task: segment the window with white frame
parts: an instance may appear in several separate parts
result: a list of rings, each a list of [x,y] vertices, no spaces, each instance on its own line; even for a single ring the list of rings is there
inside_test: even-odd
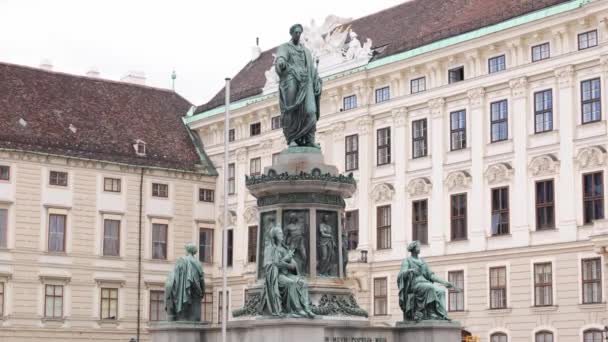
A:
[[[420,77],[415,79],[410,80],[410,90],[411,94],[413,94],[421,92],[426,91],[426,78],[424,77]]]
[[[598,45],[598,37],[597,30],[593,30],[591,31],[590,31],[578,34],[578,48],[579,50],[583,50],[589,48],[594,47]]]
[[[547,132],[553,130],[553,121],[552,90],[548,89],[534,93],[535,133],[540,133]]]
[[[593,79],[587,80],[581,82],[581,104],[582,122],[583,124],[600,121],[601,119],[601,85],[600,78]]]
[[[214,202],[214,190],[211,189],[199,188],[199,201],[204,202]]]
[[[490,342],[508,342],[508,338],[506,334],[502,333],[493,333],[490,337]]]
[[[104,191],[109,192],[113,192],[120,193],[121,191],[121,179],[118,178],[104,177]]]
[[[603,340],[603,333],[601,330],[597,329],[588,329],[583,332],[583,342],[602,342]]]
[[[48,239],[48,252],[65,252],[66,250],[65,246],[66,240],[66,227],[67,215],[51,213],[49,216]]]
[[[489,270],[490,298],[490,309],[503,309],[507,307],[507,271],[505,266],[501,266],[499,267],[491,267]]]
[[[50,171],[49,176],[49,184],[55,186],[60,186],[67,187],[68,183],[68,174],[67,172],[59,171]]]
[[[463,149],[467,147],[466,138],[466,110],[458,110],[460,111],[450,112],[450,145],[452,151],[457,150]]]
[[[534,290],[535,306],[549,306],[553,305],[553,294],[552,271],[552,262],[544,262],[542,263],[535,263],[533,267],[534,269]]]
[[[11,180],[10,179],[10,166],[4,165],[0,165],[0,180],[7,181]]]
[[[375,102],[378,103],[384,102],[390,100],[390,88],[387,86],[375,90]]]
[[[165,303],[164,298],[165,292],[161,290],[150,290],[149,295],[150,295],[149,302],[149,321],[162,321],[166,320]]]
[[[100,319],[105,320],[114,320],[118,319],[118,288],[101,288],[100,309]]]
[[[155,197],[164,198],[168,198],[169,190],[169,188],[168,184],[158,183],[152,183],[152,196]]]
[[[271,129],[273,130],[280,129],[282,126],[281,120],[281,116],[275,116],[271,118]]]
[[[261,173],[261,157],[257,157],[250,160],[250,174],[251,176],[260,175]]]
[[[44,317],[54,319],[61,319],[63,316],[63,312],[64,286],[60,285],[46,284],[45,287]]]
[[[601,274],[602,270],[601,259],[599,258],[589,258],[581,260],[582,266],[582,303],[585,304],[602,303],[602,281]]]
[[[377,130],[377,166],[389,164],[391,163],[391,134],[390,127],[386,127]]]
[[[540,44],[532,47],[531,49],[532,55],[532,62],[535,62],[550,58],[550,45],[547,41],[547,43]]]
[[[491,143],[508,140],[508,105],[507,100],[502,100],[491,103]]]
[[[452,312],[455,311],[464,311],[464,270],[459,270],[455,271],[448,271],[448,281],[456,287],[448,290],[448,310]]]
[[[488,59],[488,71],[490,74],[498,72],[503,71],[506,69],[506,60],[505,55],[502,55],[494,57]]]
[[[554,342],[554,337],[552,332],[548,331],[540,331],[535,334],[535,342]]]
[[[120,256],[120,220],[112,219],[104,219],[103,242],[103,256]]]
[[[357,107],[357,96],[355,95],[348,95],[350,96],[345,96],[343,99],[343,110],[348,110],[353,109]]]
[[[373,297],[374,305],[374,316],[383,316],[388,314],[387,288],[387,277],[381,278],[375,278],[373,283],[374,287],[374,299]]]
[[[152,223],[152,259],[165,260],[167,259],[167,251],[168,229],[168,224],[162,223]]]
[[[412,122],[412,154],[413,158],[418,158],[426,156],[428,151],[427,144],[427,119],[420,119]]]

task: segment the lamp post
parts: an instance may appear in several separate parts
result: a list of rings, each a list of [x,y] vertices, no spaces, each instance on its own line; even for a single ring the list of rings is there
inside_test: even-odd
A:
[[[230,78],[226,78],[225,95],[225,106],[224,129],[224,167],[223,172],[224,180],[224,205],[223,222],[224,222],[222,234],[223,238],[222,243],[222,304],[221,331],[222,342],[226,342],[227,309],[227,247],[228,205],[228,193],[229,189],[228,180],[228,166],[229,150],[228,146],[229,138],[229,127],[230,105]]]

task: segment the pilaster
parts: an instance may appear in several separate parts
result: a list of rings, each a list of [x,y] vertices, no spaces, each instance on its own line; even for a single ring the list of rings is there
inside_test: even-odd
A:
[[[484,88],[476,88],[467,92],[467,96],[469,101],[469,120],[471,124],[471,178],[472,182],[471,187],[471,193],[469,197],[468,227],[469,231],[468,237],[471,242],[470,246],[472,250],[479,251],[484,250],[486,243],[484,226],[482,218],[484,216],[476,213],[477,209],[483,212],[490,210],[484,197],[484,178],[483,174],[484,158],[484,148],[486,143],[485,134],[488,130],[484,128],[486,120],[486,101]]]
[[[406,175],[406,165],[407,155],[405,146],[408,146],[406,138],[408,117],[407,109],[404,107],[393,109],[392,113],[394,132],[392,139],[392,159],[395,163],[395,195],[394,200],[395,208],[392,210],[394,222],[399,223],[398,228],[394,230],[393,235],[395,239],[392,248],[398,253],[406,252],[406,229],[402,228],[407,225],[404,223],[412,220],[405,219],[409,216],[405,213]]]
[[[375,213],[375,208],[372,207],[369,194],[371,190],[370,186],[371,176],[371,171],[375,164],[373,159],[374,157],[373,150],[374,144],[373,133],[373,120],[371,116],[367,115],[357,120],[357,124],[359,135],[359,145],[360,149],[359,160],[359,177],[357,185],[357,190],[359,202],[360,227],[359,236],[358,250],[364,250],[368,251],[375,249],[375,245],[371,239],[373,235],[373,230],[377,228],[374,221]]]
[[[445,98],[438,98],[429,101],[428,105],[431,116],[431,121],[429,126],[432,164],[432,184],[437,185],[432,187],[431,208],[430,212],[435,214],[429,216],[429,241],[432,255],[442,255],[445,251],[445,229],[447,222],[444,222],[445,215],[440,215],[445,211],[445,206],[443,202],[444,196],[443,178],[444,150],[444,139],[445,133],[443,129],[445,113]]]
[[[333,164],[337,167],[340,172],[344,172],[345,168],[345,147],[344,134],[346,126],[344,122],[338,122],[331,125],[333,126],[332,130],[328,133],[328,141],[331,141],[332,147],[332,156],[331,160]]]
[[[249,175],[248,154],[247,148],[243,147],[236,150],[235,179],[235,185],[237,201],[236,213],[245,213],[245,202],[249,194],[245,182],[245,175]],[[234,237],[243,236],[247,236],[246,228],[247,224],[242,215],[237,215],[236,219],[236,223],[233,228],[233,267],[236,269],[247,263],[246,257],[247,243],[246,239],[234,239]]]
[[[514,175],[514,179],[509,190],[509,198],[510,212],[511,232],[513,239],[513,244],[519,246],[528,246],[530,238],[530,229],[528,217],[528,202],[527,189],[528,191],[527,162],[528,122],[529,115],[528,104],[528,80],[524,77],[509,81],[509,85],[511,89],[511,107],[509,111],[509,117],[513,122],[513,133],[514,155],[513,159]]]
[[[568,232],[568,240],[576,240],[577,235],[576,222],[576,207],[575,196],[566,196],[575,189],[574,174],[574,151],[573,142],[576,123],[574,116],[578,111],[574,106],[574,69],[571,64],[555,70],[555,75],[558,87],[555,105],[556,114],[559,118],[559,132],[560,144],[559,149],[560,169],[558,190],[557,210],[557,227],[561,230]]]

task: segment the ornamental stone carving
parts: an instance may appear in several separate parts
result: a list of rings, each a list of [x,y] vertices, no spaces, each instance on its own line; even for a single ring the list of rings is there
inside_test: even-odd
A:
[[[454,171],[449,174],[446,179],[445,183],[449,191],[464,190],[470,188],[471,180],[471,175],[466,171]]]
[[[373,189],[371,194],[372,198],[375,202],[386,202],[391,201],[393,197],[395,192],[394,188],[391,184],[387,183],[380,183],[382,184],[377,184]]]
[[[245,210],[243,214],[243,218],[247,224],[252,224],[257,223],[258,213],[258,211],[256,207],[250,206],[245,209]]]
[[[357,121],[357,126],[359,130],[360,133],[363,134],[370,133],[372,129],[373,125],[373,119],[369,116],[364,116]]]
[[[393,109],[392,114],[394,123],[396,127],[402,127],[406,125],[407,123],[407,117],[408,115],[406,107],[402,107],[400,108]]]
[[[432,187],[431,181],[425,177],[420,177],[422,178],[417,178],[410,181],[408,185],[407,190],[410,196],[415,197],[429,195],[431,191]]]
[[[513,169],[509,163],[497,163],[499,164],[490,165],[485,172],[485,176],[489,184],[493,184],[506,182],[510,181],[513,175]]]
[[[559,162],[556,156],[552,154],[546,154],[533,158],[528,167],[530,173],[534,176],[543,176],[556,174],[559,168]]]
[[[527,89],[528,85],[528,82],[526,77],[523,77],[515,79],[509,81],[509,85],[513,97],[516,98],[524,97],[526,94]]]
[[[485,96],[485,89],[483,88],[476,88],[468,91],[467,94],[470,106],[474,108],[478,108],[482,106],[484,102]]]
[[[602,73],[607,74],[608,74],[608,54],[604,54],[600,56],[600,64]]]
[[[236,155],[238,163],[239,162],[244,162],[246,161],[247,153],[247,148],[245,148],[243,147],[236,150]]]
[[[228,224],[229,226],[233,226],[235,225],[237,220],[236,213],[234,210],[229,210],[228,213]],[[224,221],[223,208],[220,208],[221,212],[218,216],[216,221],[220,227],[224,226]]]
[[[429,101],[428,102],[428,106],[432,117],[435,118],[439,118],[442,116],[445,103],[445,99],[443,98],[436,98],[438,99],[433,99]]]
[[[344,135],[345,128],[346,126],[344,122],[339,122],[332,124],[333,127],[331,131],[334,139],[342,138]]]
[[[577,163],[580,169],[585,169],[603,166],[606,165],[606,149],[601,146],[592,146],[590,147],[584,148],[579,151],[576,158]]]
[[[568,65],[561,68],[555,70],[555,76],[557,80],[560,87],[563,88],[571,87],[573,83],[574,69],[573,65]]]

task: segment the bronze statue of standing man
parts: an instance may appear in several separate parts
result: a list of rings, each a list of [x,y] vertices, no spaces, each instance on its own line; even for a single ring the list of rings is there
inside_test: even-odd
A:
[[[310,51],[301,44],[300,37],[303,31],[303,25],[295,24],[290,29],[291,40],[278,48],[275,63],[276,71],[280,78],[279,87],[279,99],[283,132],[289,146],[299,146],[320,147],[315,141],[316,122],[319,118],[319,107],[322,84]]]

